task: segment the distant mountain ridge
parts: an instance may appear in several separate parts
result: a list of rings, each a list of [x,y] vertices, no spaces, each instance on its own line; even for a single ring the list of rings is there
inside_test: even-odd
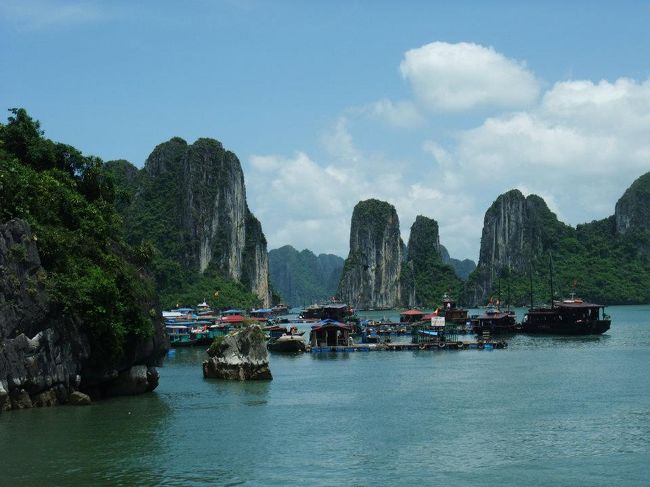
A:
[[[308,249],[300,251],[289,245],[268,251],[269,265],[269,273],[271,285],[286,303],[292,306],[303,306],[329,299],[335,295],[340,278],[344,263],[344,258],[331,254],[321,254],[317,256]]]

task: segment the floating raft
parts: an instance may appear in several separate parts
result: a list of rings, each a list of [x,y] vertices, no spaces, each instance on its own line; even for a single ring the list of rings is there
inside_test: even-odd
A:
[[[312,347],[308,347],[306,351],[314,353],[362,352],[379,351],[417,351],[434,350],[438,351],[449,350],[460,350],[479,349],[490,350],[507,348],[508,344],[504,341],[497,341],[484,343],[476,342],[452,342],[439,344],[433,343],[422,343],[418,344],[408,343],[365,344],[357,344],[350,346]]]

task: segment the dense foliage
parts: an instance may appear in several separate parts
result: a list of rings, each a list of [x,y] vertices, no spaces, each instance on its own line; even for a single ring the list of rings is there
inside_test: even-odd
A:
[[[83,156],[76,148],[44,138],[39,122],[32,119],[24,109],[12,109],[6,125],[0,125],[0,223],[15,218],[21,218],[30,224],[37,243],[42,264],[46,272],[44,283],[49,296],[52,318],[71,324],[80,324],[89,339],[92,352],[91,363],[106,365],[121,359],[131,338],[149,336],[153,330],[153,321],[159,315],[154,308],[155,298],[153,283],[143,273],[149,257],[146,249],[128,246],[122,236],[122,222],[114,207],[115,195],[112,181],[104,175],[100,158]]]
[[[321,254],[317,256],[308,250],[298,251],[289,245],[269,251],[269,273],[271,282],[286,302],[293,306],[301,306],[319,302],[328,299],[336,294],[344,262],[343,258],[330,254]]]

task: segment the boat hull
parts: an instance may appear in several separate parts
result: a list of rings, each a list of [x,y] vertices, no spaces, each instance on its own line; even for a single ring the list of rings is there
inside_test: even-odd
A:
[[[522,332],[529,334],[562,335],[593,335],[602,334],[609,330],[611,324],[611,320],[594,320],[594,321],[575,323],[564,323],[559,321],[555,321],[541,324],[531,323],[524,323],[522,327]]]

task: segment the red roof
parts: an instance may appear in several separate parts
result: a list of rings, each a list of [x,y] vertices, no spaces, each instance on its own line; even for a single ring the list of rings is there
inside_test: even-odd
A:
[[[230,315],[222,318],[222,322],[231,323],[235,323],[242,322],[244,321],[244,317],[240,315]]]
[[[424,312],[420,311],[416,309],[413,309],[400,313],[402,315],[407,315],[411,316],[418,315],[424,315]]]

